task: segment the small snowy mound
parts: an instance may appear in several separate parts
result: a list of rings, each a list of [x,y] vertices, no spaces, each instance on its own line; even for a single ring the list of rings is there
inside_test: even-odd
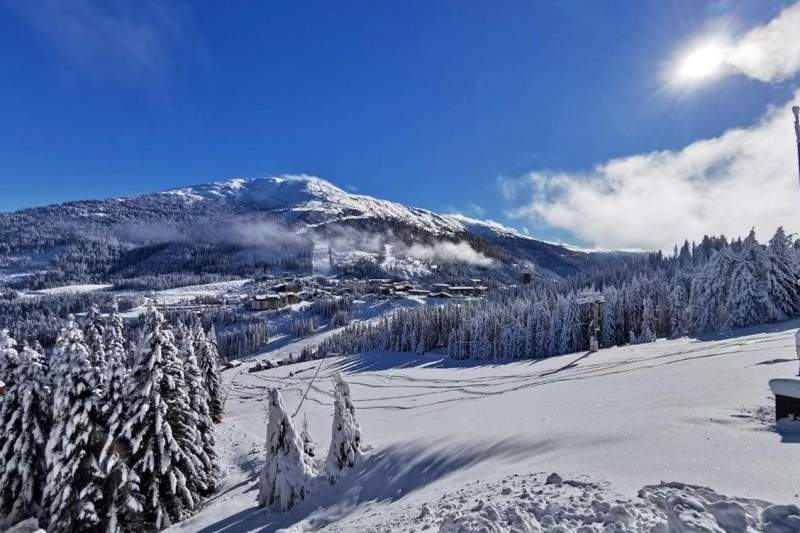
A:
[[[763,530],[768,533],[795,533],[800,531],[800,508],[795,505],[772,505],[763,510],[761,514],[761,518]]]
[[[800,509],[794,505],[772,505],[766,501],[726,496],[708,488],[672,482],[646,486],[639,491],[639,498],[626,498],[615,494],[605,485],[558,477],[560,482],[556,484],[554,474],[513,475],[498,482],[468,484],[453,494],[444,494],[437,504],[425,504],[416,519],[404,521],[392,516],[393,531],[404,522],[425,529],[438,527],[438,533],[632,533],[637,532],[662,533],[800,533]]]
[[[439,529],[439,533],[536,533],[541,531],[541,527],[535,516],[519,506],[511,504],[500,511],[491,505],[483,506],[466,514],[452,513],[445,518]]]
[[[771,505],[764,501],[724,496],[708,488],[676,483],[663,483],[659,485],[647,486],[640,490],[639,496],[656,507],[666,517],[669,533],[711,532],[716,533],[746,533],[750,531],[764,531],[772,533],[800,533],[800,513],[796,506]]]

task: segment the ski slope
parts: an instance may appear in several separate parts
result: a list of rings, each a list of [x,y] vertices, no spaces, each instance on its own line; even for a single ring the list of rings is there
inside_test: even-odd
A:
[[[769,503],[800,504],[800,435],[776,433],[771,416],[770,378],[796,376],[798,368],[793,336],[800,321],[744,330],[704,340],[686,338],[603,350],[593,354],[571,354],[543,360],[493,364],[451,361],[435,355],[375,354],[325,360],[296,421],[299,425],[307,414],[320,460],[326,455],[333,412],[330,373],[340,369],[347,374],[365,441],[373,446],[365,460],[336,486],[321,490],[288,514],[270,514],[257,508],[255,482],[263,457],[268,387],[280,387],[290,412],[294,411],[319,363],[304,363],[248,374],[249,362],[225,375],[230,390],[224,421],[218,431],[218,447],[225,466],[225,487],[197,516],[175,527],[179,530],[205,532],[272,531],[292,527],[291,531],[404,531],[437,528],[453,510],[483,521],[525,496],[543,498],[554,508],[595,511],[599,501],[615,502],[638,517],[628,527],[637,531],[658,522],[654,505],[637,496],[642,488],[667,480],[708,487],[721,494],[755,500],[741,500],[755,515]],[[640,494],[655,502],[654,491],[677,491],[696,500],[698,488],[648,488]],[[545,486],[545,477],[555,471],[569,483]]]

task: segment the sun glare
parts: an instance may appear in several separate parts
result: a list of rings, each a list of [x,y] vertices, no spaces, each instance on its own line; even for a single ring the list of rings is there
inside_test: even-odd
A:
[[[726,62],[727,48],[719,43],[707,43],[690,49],[679,59],[673,74],[674,81],[682,85],[693,85],[711,81],[721,73]]]

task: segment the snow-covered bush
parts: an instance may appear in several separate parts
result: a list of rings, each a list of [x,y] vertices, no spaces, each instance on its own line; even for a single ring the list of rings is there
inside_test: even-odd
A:
[[[278,511],[284,511],[291,508],[307,496],[310,483],[317,473],[312,459],[304,450],[304,444],[284,406],[282,397],[278,389],[269,389],[269,414],[267,430],[267,439],[266,462],[260,474],[258,500],[259,506]]]

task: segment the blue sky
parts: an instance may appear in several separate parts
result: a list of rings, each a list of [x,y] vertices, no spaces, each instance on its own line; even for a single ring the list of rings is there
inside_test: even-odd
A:
[[[731,75],[691,91],[667,88],[664,71],[677,52],[698,36],[722,28],[733,37],[771,21],[791,2],[743,1],[491,1],[235,2],[194,2],[39,0],[25,3],[0,0],[0,191],[0,211],[67,200],[132,194],[241,176],[305,173],[321,176],[345,188],[422,207],[496,219],[546,238],[591,245],[638,246],[637,238],[613,243],[560,222],[558,216],[543,214],[528,179],[532,172],[539,181],[559,172],[576,179],[607,160],[659,150],[680,150],[693,142],[762,120],[770,105],[784,105],[794,94],[796,75],[766,81],[749,75]]]

